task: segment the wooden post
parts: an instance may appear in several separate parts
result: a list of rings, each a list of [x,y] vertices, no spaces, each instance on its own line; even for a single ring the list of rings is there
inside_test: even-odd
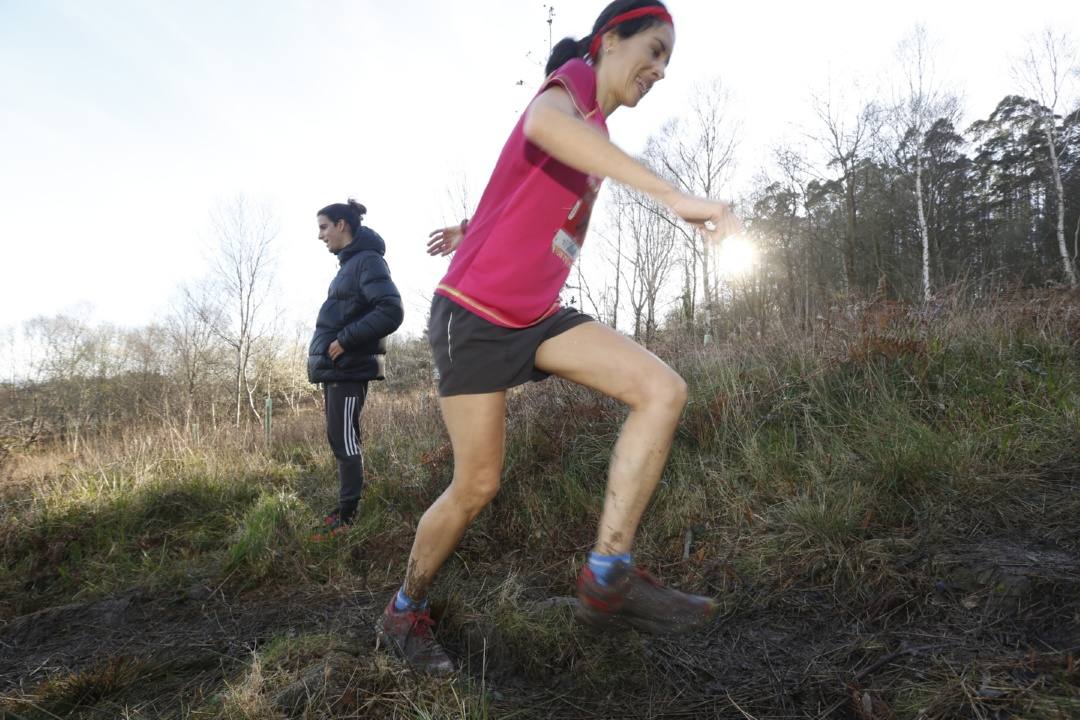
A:
[[[265,439],[266,446],[269,447],[272,439],[272,411],[273,405],[271,396],[268,394],[265,401],[264,425]]]

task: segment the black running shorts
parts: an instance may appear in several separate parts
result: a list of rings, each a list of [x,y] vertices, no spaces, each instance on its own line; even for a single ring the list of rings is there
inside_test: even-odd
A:
[[[535,325],[518,329],[507,328],[493,323],[466,309],[444,296],[436,294],[432,303],[428,332],[438,377],[438,393],[443,397],[466,394],[479,394],[500,391],[531,381],[543,380],[549,375],[535,367],[535,356],[538,348],[545,341],[581,324],[593,321],[592,317],[570,307],[563,308]]]

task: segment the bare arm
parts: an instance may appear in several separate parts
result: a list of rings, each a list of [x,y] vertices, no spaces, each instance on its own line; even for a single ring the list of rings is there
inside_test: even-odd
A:
[[[590,175],[609,178],[647,194],[668,207],[687,222],[704,227],[711,236],[718,239],[739,230],[741,225],[733,213],[729,203],[693,196],[680,191],[612,143],[598,130],[580,118],[568,93],[562,87],[550,87],[533,101],[526,114],[524,132],[527,139],[564,164]]]

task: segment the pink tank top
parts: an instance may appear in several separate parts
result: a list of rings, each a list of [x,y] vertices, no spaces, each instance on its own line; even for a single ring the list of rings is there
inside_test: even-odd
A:
[[[558,161],[525,138],[523,114],[506,143],[465,235],[436,291],[496,325],[512,328],[528,327],[553,314],[559,307],[559,294],[584,241],[591,211],[603,179],[591,177]],[[596,99],[596,77],[592,66],[580,59],[570,60],[547,78],[536,95],[557,84],[568,92],[580,117],[607,134],[606,122]]]

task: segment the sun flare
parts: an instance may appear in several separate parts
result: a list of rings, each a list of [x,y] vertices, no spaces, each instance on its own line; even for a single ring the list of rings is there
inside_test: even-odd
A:
[[[717,261],[721,273],[730,278],[742,277],[749,273],[757,263],[758,257],[758,249],[752,240],[742,233],[726,237],[720,244]]]

